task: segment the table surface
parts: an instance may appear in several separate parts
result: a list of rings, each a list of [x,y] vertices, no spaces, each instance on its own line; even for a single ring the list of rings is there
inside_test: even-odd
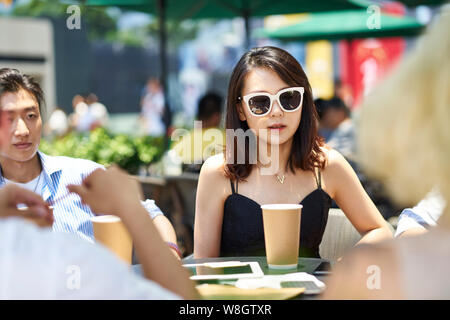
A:
[[[258,262],[262,270],[265,275],[277,275],[289,273],[300,272],[304,272],[312,274],[313,271],[318,267],[321,262],[329,261],[324,259],[314,258],[304,258],[300,257],[298,260],[298,265],[296,269],[283,270],[279,270],[269,269],[267,263],[266,257],[257,256],[259,257],[224,257],[214,258],[194,259],[190,258],[182,260],[182,264],[194,264],[210,262],[240,261],[245,262],[249,262],[254,261]],[[303,294],[297,297],[297,299],[316,299],[320,296],[316,295],[306,295]],[[136,274],[142,275],[141,265],[133,265],[132,269]],[[315,277],[326,284],[327,277],[328,276],[323,275],[319,276]]]
[[[327,260],[315,258],[304,258],[300,257],[298,260],[298,265],[296,269],[280,270],[269,269],[267,262],[266,257],[262,256],[258,256],[256,257],[223,257],[215,258],[193,259],[183,259],[182,263],[185,264],[203,263],[210,262],[238,261],[246,262],[253,261],[258,262],[261,268],[265,275],[271,275],[291,273],[298,272],[304,272],[311,273],[318,267],[321,262],[327,261]]]

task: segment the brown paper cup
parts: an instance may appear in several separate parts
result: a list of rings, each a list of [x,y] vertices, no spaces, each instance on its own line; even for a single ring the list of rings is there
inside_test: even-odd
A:
[[[270,204],[266,205],[262,205],[264,232],[267,261],[269,268],[274,269],[292,269],[297,267],[298,259],[301,215],[302,205],[292,204]]]
[[[119,217],[111,215],[103,215],[101,216],[96,216],[91,218],[93,225],[94,234],[95,240],[108,248],[112,251],[121,259],[131,265],[132,253],[132,239],[127,229]]]

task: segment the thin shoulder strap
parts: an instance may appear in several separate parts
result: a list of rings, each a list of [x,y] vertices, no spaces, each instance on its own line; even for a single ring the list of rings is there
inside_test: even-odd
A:
[[[316,181],[316,182],[318,189],[321,189],[321,173],[320,168],[317,168],[317,175],[315,175]]]
[[[231,179],[230,181],[231,189],[233,194],[236,193],[238,193],[238,182],[236,179],[236,189],[233,182],[232,181]]]
[[[230,182],[232,193],[233,195],[235,192],[235,188],[233,183],[231,179],[230,178]]]

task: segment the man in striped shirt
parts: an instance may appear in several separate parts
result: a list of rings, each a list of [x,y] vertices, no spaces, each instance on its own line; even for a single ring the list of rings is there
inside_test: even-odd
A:
[[[0,70],[0,106],[3,115],[1,120],[0,135],[3,142],[0,151],[0,188],[10,183],[15,183],[42,196],[44,200],[51,203],[55,202],[53,206],[54,223],[52,230],[73,233],[86,240],[93,241],[93,228],[90,219],[94,215],[89,206],[83,204],[79,196],[72,194],[68,195],[67,184],[81,184],[82,180],[97,168],[104,168],[99,164],[88,160],[63,157],[54,157],[46,155],[38,151],[42,130],[41,107],[43,99],[43,93],[39,85],[31,77],[21,74],[18,70],[5,68]],[[146,200],[143,205],[153,219],[155,225],[165,241],[171,243],[176,243],[176,236],[173,228],[169,221],[155,204],[153,200]]]

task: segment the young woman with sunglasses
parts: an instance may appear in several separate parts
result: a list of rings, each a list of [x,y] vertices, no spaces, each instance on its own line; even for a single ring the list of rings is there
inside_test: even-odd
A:
[[[208,158],[201,170],[197,192],[194,238],[194,258],[225,256],[252,256],[265,254],[264,236],[261,205],[271,203],[302,203],[302,208],[299,256],[319,257],[319,247],[325,228],[332,198],[336,202],[362,236],[360,243],[369,243],[391,238],[392,234],[387,224],[364,190],[352,168],[338,152],[326,147],[317,134],[317,117],[310,85],[301,65],[286,51],[271,46],[251,49],[240,59],[231,76],[228,92],[226,121],[227,139],[225,153]],[[238,135],[244,132],[251,139],[253,134],[257,144],[248,143]]]

